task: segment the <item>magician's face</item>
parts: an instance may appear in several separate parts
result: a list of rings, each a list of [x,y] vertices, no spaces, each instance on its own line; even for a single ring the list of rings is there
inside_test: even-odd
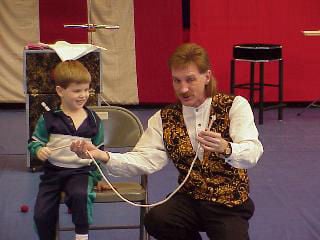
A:
[[[174,68],[171,70],[174,90],[177,97],[182,104],[182,105],[192,107],[197,107],[201,105],[205,100],[207,98],[206,93],[205,86],[209,83],[211,75],[211,71],[209,70],[204,73],[200,73],[198,67],[193,63],[189,63],[186,67],[180,68]]]

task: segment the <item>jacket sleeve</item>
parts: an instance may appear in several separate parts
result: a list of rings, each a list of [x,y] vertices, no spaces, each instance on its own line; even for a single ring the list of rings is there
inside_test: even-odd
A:
[[[98,128],[97,134],[91,139],[92,143],[100,149],[100,150],[104,150],[104,127],[103,123],[99,117],[95,114],[95,116],[98,120],[97,128]],[[98,168],[96,171],[92,173],[93,176],[95,180],[95,185],[96,183],[96,182],[101,180],[102,178],[102,176],[98,170]],[[97,161],[98,164],[101,168],[101,165],[99,161]]]
[[[47,144],[49,137],[45,122],[43,115],[41,115],[41,116],[38,120],[31,138],[29,141],[28,145],[28,149],[30,152],[31,156],[36,156],[36,154],[39,149],[39,148],[43,147]]]
[[[98,127],[97,125],[98,130],[96,135],[91,139],[92,143],[96,146],[101,150],[104,150],[104,128],[103,123],[99,118]]]

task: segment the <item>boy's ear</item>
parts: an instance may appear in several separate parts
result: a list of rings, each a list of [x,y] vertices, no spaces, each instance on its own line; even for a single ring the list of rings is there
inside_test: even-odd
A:
[[[59,97],[62,97],[63,93],[63,88],[60,86],[56,86],[56,91]]]

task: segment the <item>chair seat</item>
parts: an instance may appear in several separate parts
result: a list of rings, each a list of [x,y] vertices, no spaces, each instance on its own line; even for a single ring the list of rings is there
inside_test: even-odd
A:
[[[146,191],[139,183],[133,182],[114,182],[112,184],[121,195],[125,198],[129,200],[134,202],[138,201],[142,201],[144,200],[146,195]],[[96,197],[95,202],[97,203],[116,202],[120,202],[124,201],[122,200],[115,194],[113,190],[110,189],[108,190],[96,192]],[[64,203],[65,194],[63,191],[61,194],[61,198],[60,203]]]
[[[116,182],[111,184],[113,184],[113,185],[120,194],[125,198],[131,201],[141,201],[145,199],[146,193],[145,189],[138,183],[132,182]],[[101,192],[96,192],[96,197],[95,202],[115,202],[122,201],[111,189]]]

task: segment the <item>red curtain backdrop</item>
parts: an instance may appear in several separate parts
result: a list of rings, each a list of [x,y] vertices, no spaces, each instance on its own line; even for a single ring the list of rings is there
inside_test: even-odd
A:
[[[182,13],[181,0],[164,0],[158,1],[142,0],[134,1],[135,23],[137,72],[139,101],[143,104],[146,103],[169,103],[175,101],[175,97],[172,88],[172,83],[169,68],[168,70],[167,61],[171,53],[178,45],[182,43]]]
[[[190,37],[191,41],[196,42],[207,48],[213,63],[213,69],[217,78],[219,89],[225,92],[229,92],[230,84],[230,61],[232,57],[232,49],[234,44],[245,43],[270,43],[281,44],[283,48],[284,70],[284,95],[285,101],[311,101],[320,96],[320,89],[318,70],[320,67],[320,37],[307,37],[302,34],[301,30],[320,29],[320,2],[317,0],[284,0],[280,1],[276,0],[262,0],[258,1],[254,0],[243,1],[227,0],[205,0],[199,1],[195,0],[191,0],[191,26]],[[237,65],[236,78],[238,82],[247,82],[249,78],[249,64],[241,63]],[[266,82],[275,82],[277,77],[277,65],[273,63],[265,65]],[[275,101],[277,94],[276,89],[267,89],[265,98],[269,101]],[[246,92],[237,91],[240,95],[246,95]]]
[[[72,43],[88,43],[88,35],[86,29],[78,29],[64,28],[64,24],[84,24],[88,22],[87,4],[87,0],[46,0],[44,1],[39,1],[40,35],[40,41],[46,43],[54,43],[59,40],[63,40]]]

